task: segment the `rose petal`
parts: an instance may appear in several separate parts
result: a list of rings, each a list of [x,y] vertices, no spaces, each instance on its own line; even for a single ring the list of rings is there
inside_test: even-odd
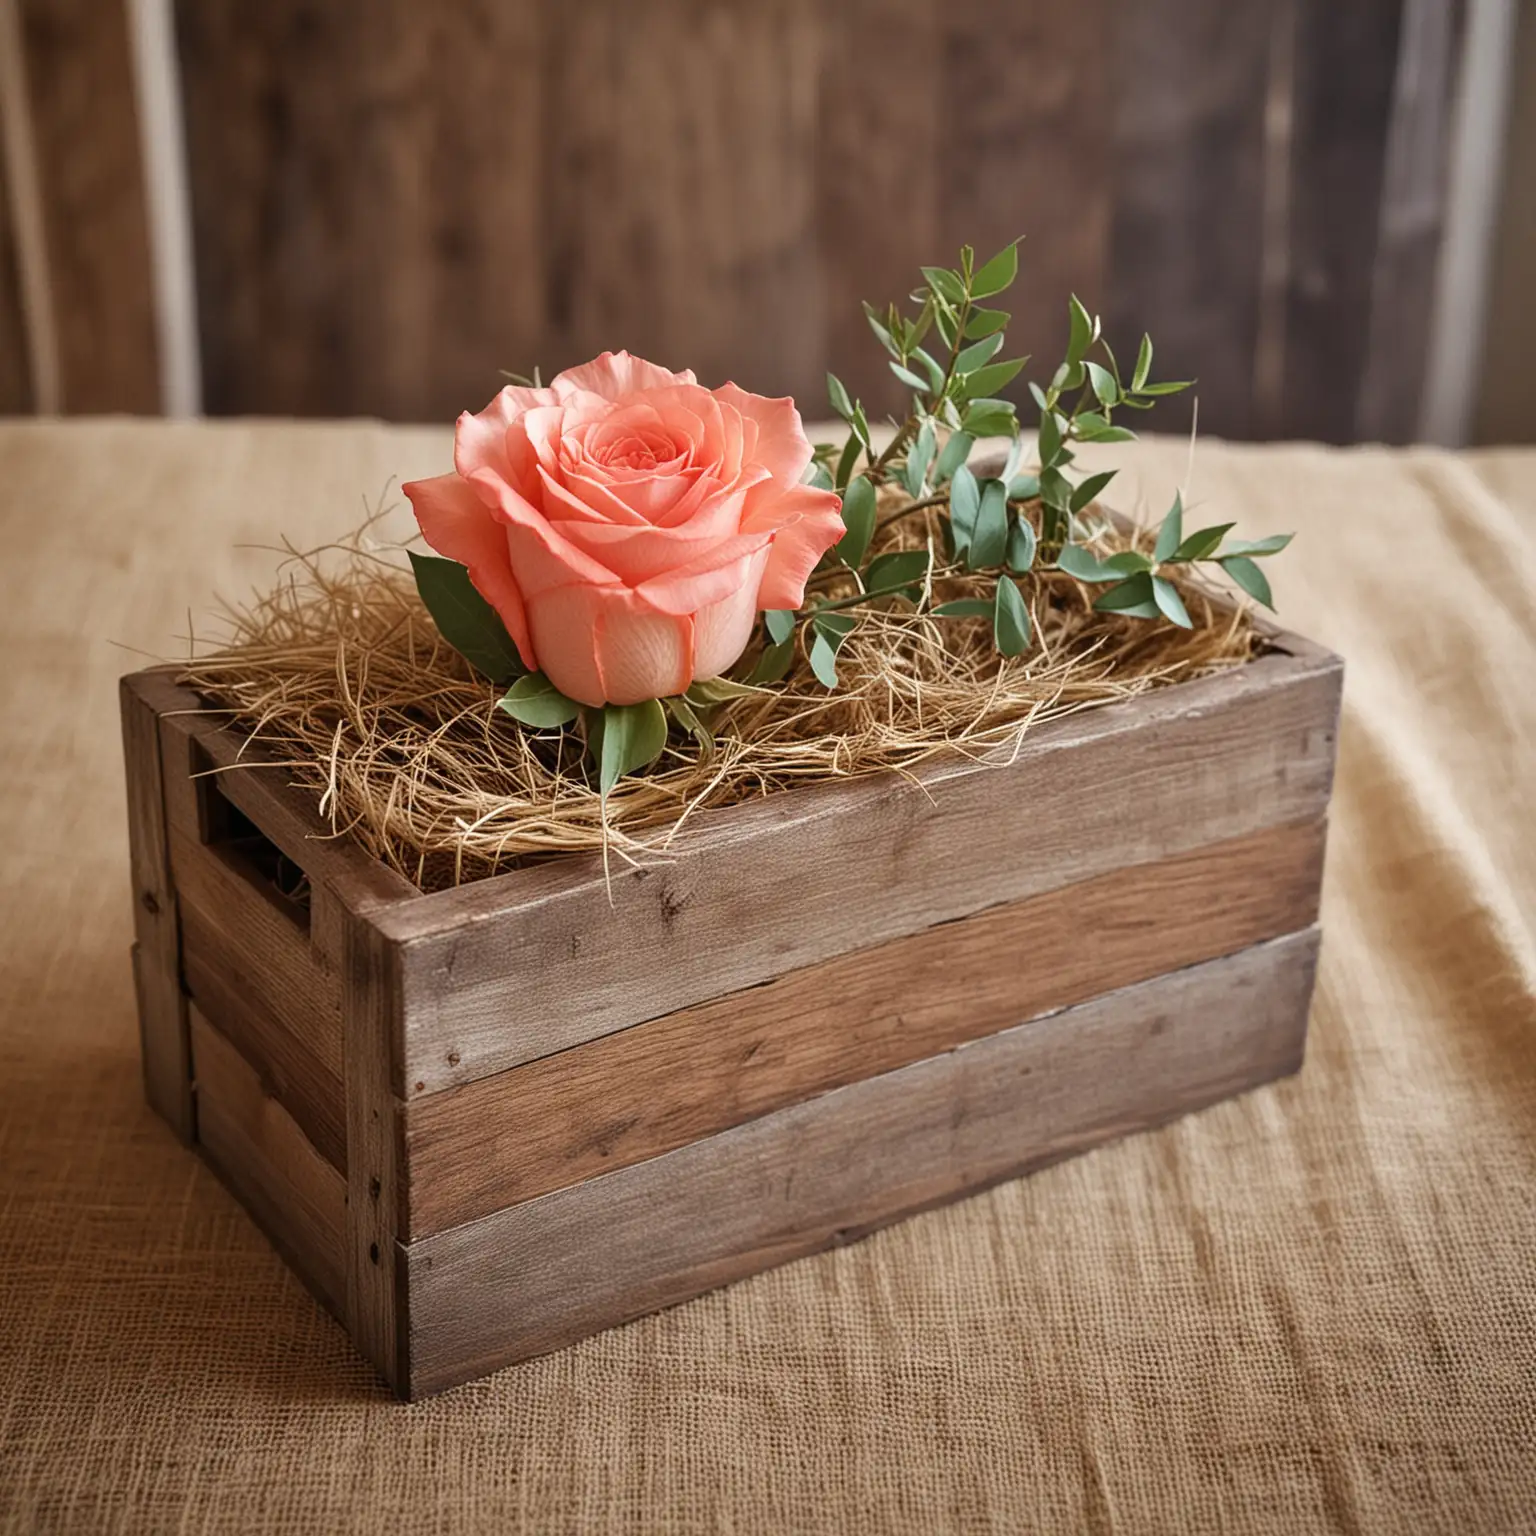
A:
[[[529,601],[529,620],[535,644],[546,659],[545,674],[564,694],[586,705],[631,704],[682,692],[692,679],[692,625],[690,619],[657,612],[627,588],[574,585],[548,590]]]
[[[758,434],[752,457],[758,463],[768,468],[775,477],[789,487],[798,482],[812,456],[812,446],[804,433],[799,413],[791,397],[771,398],[751,394],[728,382],[714,392],[722,403],[734,407],[743,417],[757,423]]]
[[[637,593],[657,609],[674,614],[693,614],[710,605],[728,598],[746,586],[752,558],[769,547],[775,535],[767,530],[749,535],[741,535],[710,544],[702,554],[687,564],[652,578],[636,588]]]
[[[695,680],[716,677],[725,672],[741,656],[751,637],[758,609],[755,596],[762,572],[770,556],[770,551],[764,548],[751,558],[742,587],[729,596],[704,608],[694,615],[694,652],[693,671]]]
[[[479,470],[470,480],[484,494],[495,496],[497,504],[492,516],[498,519],[505,530],[511,566],[526,603],[538,593],[579,580],[598,585],[618,585],[618,577],[553,529],[545,517],[507,484],[487,470]]]
[[[508,385],[499,392],[485,409],[478,413],[463,412],[458,419],[455,433],[454,464],[460,475],[468,476],[474,469],[489,468],[510,481],[513,477],[508,457],[507,438],[509,428],[531,408],[556,404],[559,398],[552,389],[536,389]]]
[[[560,373],[551,383],[552,390],[563,399],[578,391],[590,391],[611,400],[632,392],[678,384],[693,384],[697,381],[691,370],[675,373],[639,358],[634,357],[626,351],[604,353],[587,363]]]
[[[757,597],[760,609],[796,609],[803,603],[805,582],[824,553],[841,539],[845,530],[836,493],[800,484],[780,492],[776,481],[756,487],[749,495],[741,526],[744,534],[769,529],[775,532],[772,550]]]
[[[501,617],[525,666],[534,671],[538,666],[530,636],[522,593],[513,572],[505,529],[469,483],[454,473],[405,484],[401,489],[410,501],[427,543],[441,555],[465,565],[473,585]]]

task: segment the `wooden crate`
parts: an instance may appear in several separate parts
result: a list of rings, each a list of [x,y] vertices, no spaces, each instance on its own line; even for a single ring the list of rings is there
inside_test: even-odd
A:
[[[399,1394],[431,1393],[1295,1071],[1301,1063],[1318,944],[1317,913],[1341,681],[1338,658],[1283,634],[1251,666],[1041,726],[1004,767],[938,762],[917,773],[814,786],[698,817],[662,868],[615,868],[611,903],[598,859],[574,856],[428,895],[327,830],[280,769],[234,766],[239,743],[162,669],[126,677],[122,692],[137,920],[135,953],[147,1097],[206,1157]]]

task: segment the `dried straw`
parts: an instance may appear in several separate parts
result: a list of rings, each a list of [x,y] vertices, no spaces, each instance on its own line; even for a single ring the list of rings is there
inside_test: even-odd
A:
[[[865,616],[838,654],[839,689],[828,694],[800,658],[785,685],[719,706],[712,718],[717,750],[703,759],[692,741],[674,740],[651,771],[622,780],[603,804],[583,771],[581,742],[574,733],[529,733],[496,708],[497,692],[442,641],[415,591],[401,547],[374,547],[370,533],[382,512],[341,544],[288,556],[280,585],[248,606],[227,609],[230,636],[219,649],[189,661],[183,678],[281,760],[297,783],[315,792],[329,823],[426,890],[480,878],[532,859],[598,848],[637,862],[663,857],[681,826],[698,812],[809,782],[913,767],[943,752],[1007,760],[1033,724],[1246,662],[1257,645],[1248,616],[1190,582],[1181,585],[1194,630],[1096,613],[1079,583],[1052,571],[1022,581],[1039,637],[1031,654],[1010,661],[997,656],[986,621],[921,617],[904,600],[889,600]],[[875,549],[940,545],[932,510],[886,521]],[[1095,527],[1094,546],[1101,554],[1144,544],[1148,536],[1104,519]],[[976,594],[986,584],[962,573],[934,577],[933,603]],[[845,576],[819,578],[818,589],[835,598],[855,590]]]

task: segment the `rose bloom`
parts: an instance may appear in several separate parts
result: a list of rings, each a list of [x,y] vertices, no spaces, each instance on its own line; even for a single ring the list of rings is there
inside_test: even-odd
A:
[[[813,566],[845,532],[836,494],[799,483],[812,453],[792,400],[757,397],[730,384],[708,391],[689,372],[674,373],[620,351],[562,373],[546,388],[505,387],[482,413],[462,415],[457,423],[453,473],[404,485],[426,540],[438,553],[464,564],[474,585],[501,616],[527,668],[541,671],[569,698],[588,705],[629,704],[682,693],[693,681],[719,676],[742,655],[761,609],[798,609]]]

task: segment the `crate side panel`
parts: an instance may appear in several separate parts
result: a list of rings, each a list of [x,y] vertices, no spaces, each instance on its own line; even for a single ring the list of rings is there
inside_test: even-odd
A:
[[[261,1226],[282,1256],[333,1313],[342,1317],[345,1303],[344,1243],[347,1188],[340,1172],[323,1157],[280,1103],[265,1092],[258,1073],[229,1040],[194,1008],[191,1012],[190,1028],[198,1105],[199,1142],[208,1160]]]
[[[1072,885],[792,972],[786,976],[404,1105],[405,1169],[401,1231],[411,1240],[675,1149],[831,1089],[880,1074],[1053,1011],[1310,926],[1317,919],[1325,825],[1314,822],[1282,827]]]
[[[1298,1068],[1318,951],[1314,929],[1150,981],[832,1093],[645,1162],[411,1244],[400,1257],[408,1288],[408,1393],[419,1396],[543,1352],[1119,1136],[1160,1123]]]
[[[394,1078],[404,1098],[482,1077],[831,957],[1127,866],[1163,860],[1200,845],[1324,816],[1332,781],[1340,676],[1337,658],[1276,655],[1235,671],[1052,723],[1031,734],[1012,763],[982,769],[950,763],[926,773],[921,787],[889,775],[772,797],[724,813],[667,866],[618,872],[610,893],[599,867],[575,860],[419,899],[383,916],[383,927],[402,947],[405,1055]]]

